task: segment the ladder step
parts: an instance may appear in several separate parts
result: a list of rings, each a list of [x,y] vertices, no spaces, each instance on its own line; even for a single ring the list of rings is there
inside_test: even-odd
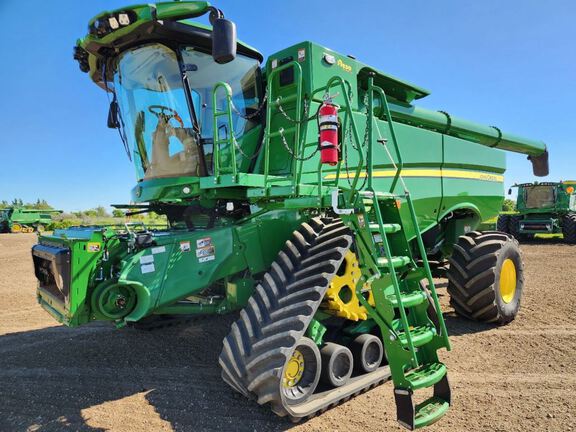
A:
[[[410,382],[413,390],[431,387],[440,381],[447,373],[447,368],[443,363],[437,362],[426,364],[409,371],[405,374],[406,379]]]
[[[386,223],[388,224],[383,224],[383,226],[385,233],[389,234],[398,232],[402,229],[400,224]],[[372,232],[380,232],[380,225],[376,223],[373,223],[369,225],[369,227]]]
[[[439,363],[434,363],[421,367],[424,368],[429,367],[435,370],[440,370],[444,373],[434,385],[434,389],[433,396],[427,399],[418,405],[414,405],[412,389],[398,388],[394,388],[394,393],[397,410],[397,416],[398,422],[408,429],[412,430],[429,425],[440,419],[448,411],[451,401],[451,393],[444,364]]]
[[[415,408],[414,428],[418,428],[430,425],[438,420],[449,410],[450,403],[438,397],[432,397],[417,405]]]
[[[431,341],[436,334],[436,330],[434,326],[430,325],[423,325],[421,326],[411,326],[409,330],[413,346],[416,347],[422,346]],[[398,334],[400,342],[405,346],[408,344],[406,333],[404,331],[400,331]]]
[[[382,192],[378,191],[375,194],[377,199],[382,201],[383,200],[395,199],[396,197],[394,194],[386,192]],[[374,193],[370,191],[358,191],[359,194],[364,198],[373,201],[374,197]]]
[[[416,290],[416,291],[405,293],[401,293],[401,301],[402,305],[406,308],[412,307],[420,304],[427,300],[427,297],[425,292],[421,290]],[[401,307],[396,296],[394,293],[393,293],[386,296],[386,299],[390,302],[392,306],[396,308]]]
[[[391,264],[386,257],[379,257],[377,260],[377,264],[379,267],[386,268],[391,268],[389,267],[397,268],[405,266],[409,264],[411,259],[407,256],[394,256],[396,257],[392,257]]]

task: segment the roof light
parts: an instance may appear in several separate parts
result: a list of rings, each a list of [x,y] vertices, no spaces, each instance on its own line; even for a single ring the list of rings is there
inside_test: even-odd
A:
[[[115,30],[119,28],[119,24],[117,18],[113,16],[109,18],[108,19],[109,24],[111,28],[111,29]]]
[[[124,26],[130,24],[130,19],[128,14],[124,13],[120,13],[118,16],[119,23]]]

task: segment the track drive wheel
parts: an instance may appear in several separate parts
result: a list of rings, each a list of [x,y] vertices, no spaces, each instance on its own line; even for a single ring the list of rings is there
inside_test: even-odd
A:
[[[511,232],[510,231],[509,225],[510,223],[510,215],[506,214],[500,214],[498,217],[496,225],[496,230],[500,232],[507,233]]]
[[[576,244],[576,213],[569,213],[564,216],[562,226],[562,230],[565,242],[571,244]]]
[[[11,232],[14,233],[18,233],[23,232],[24,227],[18,223],[13,223],[11,228]]]
[[[460,237],[449,260],[450,266],[447,275],[449,282],[448,289],[451,303],[458,314],[467,318],[488,323],[506,324],[514,319],[519,311],[524,281],[522,257],[517,240],[510,236],[499,232],[471,232]]]
[[[360,265],[356,254],[350,249],[346,254],[335,276],[331,281],[323,303],[323,308],[330,314],[353,321],[365,320],[369,317],[366,309],[360,302],[356,293],[355,287],[361,275]],[[370,305],[374,305],[373,295],[369,287],[365,286],[365,291],[363,294]]]

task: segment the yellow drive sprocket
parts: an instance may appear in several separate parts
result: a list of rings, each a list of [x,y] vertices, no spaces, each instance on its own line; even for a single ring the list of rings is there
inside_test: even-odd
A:
[[[353,321],[366,320],[368,316],[366,309],[359,301],[355,288],[361,275],[358,259],[353,251],[348,251],[345,256],[341,267],[338,272],[333,278],[326,292],[324,300],[324,305],[328,312],[339,317],[345,318]],[[369,304],[374,305],[373,296],[370,290],[368,300]]]

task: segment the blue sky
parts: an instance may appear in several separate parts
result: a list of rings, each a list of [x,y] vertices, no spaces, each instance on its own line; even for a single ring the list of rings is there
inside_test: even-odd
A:
[[[550,149],[551,181],[576,177],[574,150],[576,142],[576,122],[573,107],[576,96],[576,25],[576,2],[569,0],[540,1],[536,0],[441,0],[329,2],[295,0],[287,2],[222,0],[213,2],[237,23],[239,37],[260,50],[266,56],[299,41],[312,40],[345,54],[351,54],[377,68],[431,90],[432,95],[420,102],[423,107],[445,110],[459,117],[499,127],[505,131],[546,141]],[[20,197],[26,201],[44,198],[57,207],[72,210],[129,201],[129,192],[135,182],[134,170],[124,153],[116,131],[106,128],[107,96],[81,73],[72,57],[74,41],[85,34],[88,20],[101,11],[129,5],[131,1],[0,0],[0,82],[3,90],[0,105],[0,200]],[[509,154],[506,184],[532,180],[531,167],[525,156]]]

